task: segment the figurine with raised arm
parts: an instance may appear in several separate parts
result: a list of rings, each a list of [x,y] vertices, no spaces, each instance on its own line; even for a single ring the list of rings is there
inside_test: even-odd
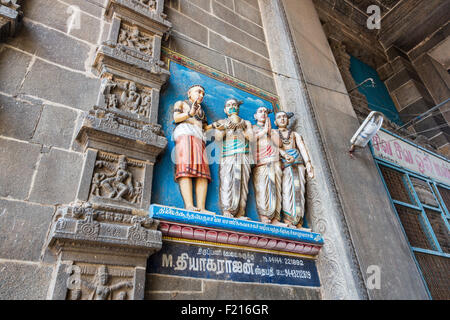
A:
[[[287,226],[280,222],[281,216],[281,180],[282,174],[278,148],[272,141],[272,132],[270,120],[268,115],[273,111],[265,107],[260,107],[254,115],[254,117],[257,122],[253,127],[256,149],[256,165],[253,171],[253,179],[255,194],[257,211],[260,218],[261,222],[274,225]]]
[[[290,227],[295,227],[300,228],[304,217],[305,207],[305,196],[306,172],[310,178],[314,178],[314,171],[306,147],[302,138],[299,134],[288,129],[289,123],[289,119],[295,114],[282,111],[277,113],[275,123],[279,128],[274,135],[274,141],[278,140],[278,145],[280,148],[280,153],[284,159],[282,159],[282,204],[283,222]]]
[[[216,141],[222,141],[222,150],[219,168],[220,184],[219,190],[220,206],[225,217],[245,218],[245,214],[248,191],[248,184],[251,172],[251,157],[249,144],[253,139],[253,132],[251,123],[239,117],[239,109],[242,102],[235,99],[230,99],[226,101],[224,110],[228,118],[217,121],[212,124],[212,128],[216,129],[215,133]]]
[[[109,286],[110,278],[107,267],[104,265],[98,268],[95,277],[94,282],[87,282],[81,279],[81,284],[92,291],[90,298],[92,300],[111,300],[114,291],[133,288],[133,283],[130,281],[126,281],[120,282]],[[119,293],[119,297],[120,296],[124,297],[124,295]]]
[[[206,115],[201,105],[206,92],[203,87],[199,85],[192,85],[188,91],[188,101],[179,101],[175,103],[173,116],[176,127],[173,133],[173,138],[175,142],[175,157],[176,167],[175,180],[179,183],[180,189],[186,210],[197,211],[206,211],[205,207],[208,184],[211,180],[210,170],[206,153],[206,137],[203,130],[207,127]],[[194,206],[193,195],[194,181],[197,206]]]

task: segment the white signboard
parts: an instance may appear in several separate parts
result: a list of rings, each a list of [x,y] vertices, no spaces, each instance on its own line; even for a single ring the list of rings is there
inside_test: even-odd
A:
[[[450,162],[431,153],[425,151],[390,134],[383,131],[379,131],[372,140],[372,144],[375,156],[409,170],[428,177],[450,186]]]

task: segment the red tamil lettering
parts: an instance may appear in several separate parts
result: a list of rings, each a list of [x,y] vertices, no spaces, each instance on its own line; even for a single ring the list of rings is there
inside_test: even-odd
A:
[[[402,160],[402,149],[399,143],[398,142],[394,142],[395,153],[398,159],[401,160]]]
[[[410,151],[406,149],[404,149],[403,152],[403,154],[405,161],[409,163],[409,164],[413,164],[414,162],[412,155]]]
[[[419,169],[419,170],[423,175],[425,172],[425,166],[423,162],[423,161],[420,156],[416,154],[415,157],[416,164],[418,165]]]

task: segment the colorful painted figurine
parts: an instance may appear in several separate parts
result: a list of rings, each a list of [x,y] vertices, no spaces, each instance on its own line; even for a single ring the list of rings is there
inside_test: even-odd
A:
[[[274,225],[287,226],[280,222],[281,202],[281,183],[282,173],[278,149],[271,139],[272,130],[270,120],[268,116],[272,111],[265,107],[260,107],[254,115],[254,117],[257,122],[253,127],[256,147],[256,165],[253,171],[253,180],[255,192],[256,206],[261,222]]]
[[[206,211],[205,206],[208,184],[211,180],[210,172],[207,155],[205,151],[206,141],[204,130],[207,126],[206,115],[201,105],[205,95],[205,91],[203,87],[199,85],[193,85],[188,91],[188,101],[179,101],[174,104],[174,121],[177,125],[173,133],[173,138],[176,144],[175,148],[176,158],[176,167],[175,180],[179,183],[180,189],[186,210],[197,211]],[[194,181],[197,206],[194,206],[193,195]]]
[[[219,193],[220,205],[223,215],[227,217],[245,218],[245,214],[248,191],[248,184],[251,172],[251,160],[250,147],[249,143],[253,140],[253,132],[251,122],[239,118],[239,109],[242,102],[235,99],[230,99],[226,101],[224,110],[228,117],[213,123],[212,127],[217,130],[215,132],[216,142],[222,141],[222,150],[219,169],[220,183]]]
[[[301,228],[305,211],[305,192],[306,178],[305,173],[307,173],[310,179],[314,177],[314,171],[305,145],[302,138],[299,134],[288,129],[289,124],[289,120],[294,114],[281,111],[277,113],[275,123],[279,128],[273,136],[273,140],[278,141],[278,145],[280,149],[280,153],[284,159],[282,159],[282,204],[283,222],[290,227],[294,227]]]

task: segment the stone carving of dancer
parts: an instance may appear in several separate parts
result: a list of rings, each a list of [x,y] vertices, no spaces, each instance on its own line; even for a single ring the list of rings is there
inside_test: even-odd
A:
[[[219,192],[220,204],[223,215],[227,217],[244,218],[246,207],[248,191],[248,184],[251,172],[251,157],[249,144],[253,139],[253,132],[251,122],[239,118],[239,109],[242,102],[235,99],[230,99],[226,102],[224,110],[228,118],[215,122],[212,126],[216,131],[216,141],[222,141],[222,151],[219,168],[220,184]]]
[[[110,176],[102,181],[100,185],[107,191],[109,191],[108,198],[127,200],[124,197],[127,195],[133,195],[134,191],[133,184],[133,177],[131,172],[127,170],[128,165],[125,156],[119,156],[119,162],[118,167],[112,176]],[[110,169],[110,164],[104,161],[97,161],[97,165],[103,165]]]
[[[305,211],[305,197],[306,173],[310,178],[314,178],[314,171],[306,147],[302,138],[299,134],[288,129],[289,123],[289,119],[295,114],[283,112],[277,112],[275,124],[280,128],[276,132],[276,137],[274,134],[274,139],[279,141],[280,153],[283,157],[282,162],[282,204],[283,222],[290,227],[294,227],[301,228]]]
[[[112,285],[108,285],[109,281],[109,276],[108,272],[107,267],[103,265],[98,268],[95,277],[94,282],[90,283],[83,280],[81,281],[81,285],[93,291],[90,297],[90,300],[108,300],[112,299],[113,292],[119,290],[123,288],[133,288],[133,283],[130,281],[125,281]],[[127,296],[119,293],[119,298],[123,298]]]

